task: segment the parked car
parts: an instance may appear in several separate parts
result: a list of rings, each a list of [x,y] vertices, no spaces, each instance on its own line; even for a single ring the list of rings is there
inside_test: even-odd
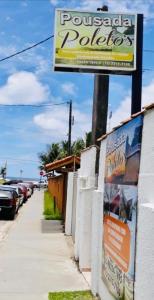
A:
[[[9,185],[14,184],[12,185],[17,184],[22,182],[22,180],[13,179],[15,180],[5,180],[7,181],[2,184],[5,185]]]
[[[32,190],[32,195],[34,191],[34,186],[33,182],[29,181],[24,181],[23,184],[25,183],[29,185],[30,189]]]
[[[23,194],[24,199],[23,200],[24,204],[28,199],[28,189],[25,185],[18,183],[18,185],[21,189]]]
[[[20,198],[20,205],[22,205],[25,201],[26,203],[27,197],[27,188],[19,183],[20,184],[16,184],[12,185],[11,183],[10,187],[15,189],[18,194]]]
[[[10,220],[12,220],[14,219],[19,207],[18,203],[18,199],[19,199],[17,194],[16,191],[12,190],[0,190],[0,211],[4,213],[8,216]]]
[[[45,180],[40,180],[38,183],[39,188],[46,188],[47,186],[47,181]]]
[[[18,210],[19,208],[23,203],[24,199],[24,198],[21,188],[16,185],[0,185],[0,190],[4,190],[8,191],[12,190],[11,191],[13,190],[16,191],[18,197],[17,204]]]
[[[33,184],[34,188],[38,188],[39,186],[39,181],[33,181]]]
[[[25,182],[21,182],[20,185],[25,186],[27,189],[27,198],[31,197],[32,193],[32,190],[29,184],[30,183]]]

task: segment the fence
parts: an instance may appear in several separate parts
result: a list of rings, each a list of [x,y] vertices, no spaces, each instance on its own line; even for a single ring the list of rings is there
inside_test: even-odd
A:
[[[110,300],[115,299],[102,279],[103,249],[102,245],[103,241],[104,228],[103,223],[103,208],[104,186],[106,151],[106,145],[107,141],[106,138],[101,141],[99,164],[98,187],[96,188],[95,164],[96,162],[96,147],[92,147],[81,153],[81,167],[78,172],[77,185],[77,192],[70,194],[70,198],[66,206],[71,205],[71,209],[67,207],[66,222],[69,215],[71,216],[68,223],[70,229],[69,234],[72,234],[72,215],[76,214],[74,226],[75,230],[75,257],[79,262],[80,271],[91,271],[91,287],[93,294],[99,294],[101,299]],[[138,199],[137,222],[136,250],[135,261],[135,280],[134,285],[127,281],[124,287],[125,291],[125,300],[145,300],[154,298],[154,287],[153,283],[154,277],[154,240],[153,236],[154,228],[154,156],[154,109],[150,109],[144,112],[142,138],[141,155],[138,184]],[[76,195],[75,208],[73,202],[74,194]],[[68,179],[68,185],[70,184],[70,180],[73,176]],[[131,256],[134,254],[132,250]]]

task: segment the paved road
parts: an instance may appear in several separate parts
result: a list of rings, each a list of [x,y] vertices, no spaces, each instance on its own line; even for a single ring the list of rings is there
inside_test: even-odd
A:
[[[48,291],[69,290],[80,290],[89,289],[87,283],[83,277],[78,271],[74,262],[70,257],[70,250],[66,238],[62,233],[60,223],[56,221],[50,222],[42,220],[42,207],[43,191],[36,191],[32,197],[24,206],[19,213],[15,221],[6,223],[4,221],[3,225],[5,228],[4,233],[4,237],[1,237],[0,246],[0,299],[5,300],[47,300]]]

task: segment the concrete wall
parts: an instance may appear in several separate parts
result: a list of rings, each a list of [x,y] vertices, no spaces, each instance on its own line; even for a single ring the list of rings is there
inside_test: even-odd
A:
[[[136,267],[135,299],[135,300],[150,299],[154,299],[154,110],[150,110],[145,113],[144,119],[144,123],[142,137],[142,146],[140,168],[138,188],[139,199],[138,200],[138,216],[137,239]]]
[[[103,206],[104,184],[105,163],[106,151],[106,140],[101,141],[98,181],[98,187],[96,190],[95,179],[96,148],[92,147],[81,153],[81,167],[78,172],[77,189],[76,214],[75,241],[75,258],[79,260],[80,271],[91,270],[91,287],[93,294],[98,294],[102,300],[114,300],[102,280],[102,261],[103,223]],[[135,300],[149,300],[154,299],[154,214],[154,110],[148,110],[144,115],[140,168],[138,187],[138,224],[137,231],[136,268],[135,291]]]
[[[72,235],[73,239],[74,240],[75,240],[75,236],[76,218],[76,208],[77,190],[77,172],[69,172],[68,175],[67,192],[66,210],[66,216],[65,227],[65,231],[66,235]]]
[[[134,290],[135,300],[141,300],[154,299],[154,222],[154,110],[150,110],[144,113],[144,120],[142,138],[142,143],[140,167],[138,187],[138,217],[137,238],[136,242],[137,246],[136,253],[136,269],[135,292]],[[92,234],[92,291],[95,295],[97,292],[102,300],[112,300],[114,299],[108,291],[101,278],[102,266],[102,259],[103,223],[103,200],[104,162],[106,151],[106,142],[104,139],[101,143],[100,159],[99,166],[98,191],[94,191],[92,197],[93,197]]]
[[[94,295],[99,294],[103,299],[107,300],[110,298],[105,298],[109,296],[106,287],[103,283],[101,278],[102,266],[102,248],[103,226],[103,206],[104,184],[105,168],[106,146],[106,139],[101,142],[100,153],[99,165],[98,186],[98,190],[94,191],[92,196],[93,200],[92,219],[92,276],[91,285],[92,291]]]
[[[79,266],[82,271],[90,270],[91,266],[91,233],[92,211],[92,199],[91,195],[95,187],[95,173],[96,153],[96,149],[95,145],[82,152],[81,157],[81,167],[78,173],[77,190],[76,213],[76,217],[75,240],[75,256],[76,260],[79,260]]]
[[[73,242],[75,242],[75,238],[76,222],[76,210],[77,194],[77,182],[78,176],[77,172],[74,173],[73,188],[73,199],[72,214],[72,229],[71,227],[72,232],[72,236]]]
[[[73,188],[74,174],[73,172],[69,172],[68,175],[67,193],[66,215],[65,227],[65,231],[66,235],[71,235],[72,233],[72,215],[73,199]]]

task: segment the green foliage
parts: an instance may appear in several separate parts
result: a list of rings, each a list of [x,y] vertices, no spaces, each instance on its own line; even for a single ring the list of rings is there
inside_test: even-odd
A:
[[[99,298],[94,297],[91,293],[90,291],[75,291],[73,292],[57,292],[49,293],[48,299],[51,300],[94,300]]]
[[[38,154],[41,164],[39,168],[42,169],[43,169],[45,165],[54,161],[60,159],[64,158],[68,156],[68,141],[64,140],[66,141],[62,141],[59,143],[54,143],[50,145],[47,145],[47,150],[44,152]],[[85,141],[81,138],[78,139],[72,143],[71,150],[72,155],[80,156],[81,152],[84,148],[89,147],[91,144],[91,132],[87,132],[89,133],[86,133],[86,138],[85,136],[86,141]]]
[[[53,198],[48,191],[45,191],[44,194],[44,210],[43,214],[44,214],[46,220],[61,220],[61,215],[57,207],[56,208],[54,204],[54,200]]]
[[[43,168],[41,167],[49,163],[54,161],[54,160],[58,159],[60,151],[60,147],[59,143],[54,143],[51,145],[47,145],[46,148],[47,146],[47,151],[45,152],[39,153],[38,155],[41,162],[40,170],[41,169]]]
[[[91,131],[87,133],[86,134],[86,148],[92,145],[92,132]]]

